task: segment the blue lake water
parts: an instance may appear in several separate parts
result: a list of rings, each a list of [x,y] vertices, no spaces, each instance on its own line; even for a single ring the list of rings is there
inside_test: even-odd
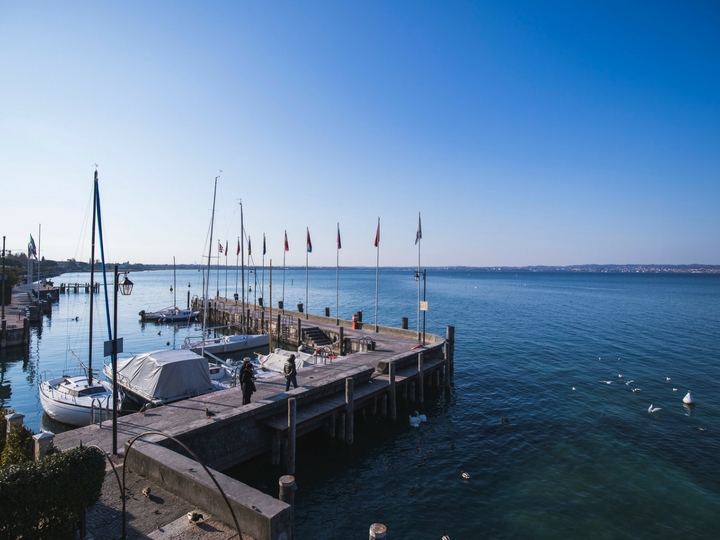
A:
[[[371,523],[385,523],[389,538],[438,538],[447,533],[453,540],[483,538],[716,538],[720,520],[720,275],[525,273],[429,270],[427,278],[427,331],[444,335],[446,324],[456,327],[456,371],[452,391],[429,392],[424,407],[400,403],[399,422],[357,418],[355,444],[349,447],[317,433],[298,441],[296,529],[299,538],[367,538]],[[1,356],[0,404],[26,413],[26,423],[37,431],[44,422],[35,386],[43,370],[58,372],[75,362],[66,352],[69,345],[83,358],[87,355],[87,295],[63,295],[51,318],[33,332],[29,354],[11,350]],[[126,353],[179,346],[186,335],[198,335],[197,325],[174,328],[140,324],[136,312],[172,305],[172,271],[133,273],[133,296],[119,298],[119,335],[124,337]],[[417,285],[412,270],[381,269],[379,323],[399,327],[401,317],[408,317],[411,329],[417,325]],[[340,269],[340,318],[362,309],[364,322],[375,321],[375,269]],[[326,306],[335,314],[335,269],[309,270],[309,312],[323,314]],[[275,496],[281,470],[268,464],[267,455],[231,472],[240,479]],[[285,272],[285,304],[289,307],[305,299],[305,268]],[[201,295],[202,275],[195,271],[178,272],[178,305],[185,306],[187,291]],[[107,332],[103,313],[96,313],[94,356],[100,363]],[[212,273],[211,291],[235,293],[234,273]],[[418,408],[429,417],[419,429],[410,428],[406,415]],[[273,269],[273,304],[281,298],[282,270]],[[688,409],[681,400],[689,389],[698,404]],[[87,281],[89,277],[72,275],[54,281]],[[654,415],[646,412],[650,404],[663,409]]]

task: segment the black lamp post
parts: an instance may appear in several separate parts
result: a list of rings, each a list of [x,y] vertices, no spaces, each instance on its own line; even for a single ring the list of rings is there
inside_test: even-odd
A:
[[[117,378],[117,356],[118,352],[122,352],[122,343],[118,348],[117,327],[118,291],[118,288],[123,296],[130,295],[134,284],[127,277],[127,271],[123,272],[124,278],[122,282],[118,283],[120,273],[116,264],[114,267],[114,324],[112,346],[113,396],[113,426],[112,451],[113,455],[117,455],[117,403],[118,399]]]

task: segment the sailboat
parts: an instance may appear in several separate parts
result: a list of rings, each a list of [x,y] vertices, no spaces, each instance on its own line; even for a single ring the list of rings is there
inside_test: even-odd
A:
[[[195,320],[199,314],[199,311],[195,311],[191,309],[181,309],[177,307],[177,299],[176,270],[175,257],[173,257],[173,284],[174,302],[173,306],[158,311],[150,312],[143,310],[139,312],[140,317],[142,321],[177,322],[189,322]]]
[[[254,349],[269,345],[269,334],[250,335],[244,334],[225,335],[216,337],[209,337],[209,330],[207,326],[207,308],[209,295],[210,265],[213,243],[211,239],[208,257],[207,278],[205,282],[203,320],[202,326],[203,330],[202,337],[194,340],[189,337],[185,338],[182,348],[203,355],[207,352],[212,354],[223,353],[228,353]],[[211,220],[210,237],[212,239],[214,224],[214,216],[215,196],[214,194],[213,211]],[[243,313],[245,313],[244,292],[243,290]],[[241,204],[241,229],[243,221],[242,206]],[[244,286],[244,258],[243,260],[243,288]],[[245,231],[241,230],[243,236]]]
[[[85,376],[62,376],[41,381],[39,388],[40,401],[46,414],[54,420],[70,425],[83,426],[112,418],[113,414],[111,384],[93,377],[92,362],[93,322],[93,294],[90,293],[90,311],[88,363],[87,367],[76,357],[86,372]],[[100,218],[100,204],[98,186],[98,174],[96,169],[94,176],[93,197],[93,213],[91,251],[91,271],[90,282],[94,284],[95,238],[96,221],[99,228],[100,243],[102,251],[102,230]],[[109,309],[107,306],[108,328],[110,330]],[[103,276],[105,271],[103,256]]]

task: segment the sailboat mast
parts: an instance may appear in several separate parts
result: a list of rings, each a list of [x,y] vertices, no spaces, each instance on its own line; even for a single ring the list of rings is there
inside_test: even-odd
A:
[[[90,279],[90,300],[89,335],[88,366],[88,385],[92,385],[92,347],[94,304],[94,266],[95,246],[96,224],[97,201],[98,185],[98,173],[96,169],[94,175],[93,198],[92,238],[91,243]]]
[[[176,266],[175,255],[173,258],[173,282],[174,302],[174,309],[177,309],[176,290],[177,292],[176,285]]]
[[[242,202],[240,202],[241,220],[241,253],[242,275],[241,285],[242,291],[242,315],[241,319],[243,322],[243,334],[247,334],[246,330],[247,326],[245,306],[245,278],[244,255],[244,232],[243,215],[243,211]]]
[[[214,217],[216,196],[217,180],[220,176],[216,176],[214,186],[213,204],[211,218],[211,226],[209,239],[208,265],[207,268],[207,278],[205,281],[205,289],[204,293],[205,297],[203,315],[203,345],[201,354],[204,355],[204,344],[206,339],[207,323],[207,311],[211,265],[211,259],[212,247],[214,240],[213,232],[214,226]]]

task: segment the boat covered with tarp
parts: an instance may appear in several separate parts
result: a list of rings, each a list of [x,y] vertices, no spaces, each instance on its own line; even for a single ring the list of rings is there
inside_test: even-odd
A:
[[[216,388],[212,385],[207,359],[189,350],[181,349],[177,350],[161,350],[139,354],[129,358],[118,358],[117,383],[125,394],[127,399],[139,405],[150,403],[157,405],[168,403],[208,393]],[[104,370],[107,375],[112,373],[109,363]]]

